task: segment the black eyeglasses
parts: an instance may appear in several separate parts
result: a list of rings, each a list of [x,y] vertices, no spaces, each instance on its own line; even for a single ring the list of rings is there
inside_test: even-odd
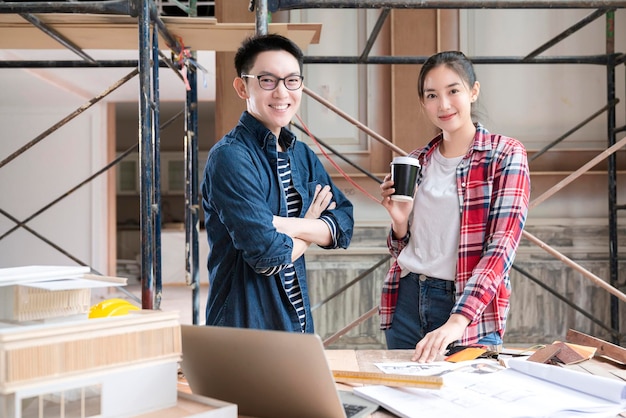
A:
[[[256,78],[258,81],[261,88],[268,91],[273,90],[278,86],[278,82],[282,80],[286,88],[291,91],[298,90],[302,85],[304,76],[300,75],[291,75],[284,78],[279,78],[272,75],[266,74],[258,75],[242,74],[241,77],[244,78]]]

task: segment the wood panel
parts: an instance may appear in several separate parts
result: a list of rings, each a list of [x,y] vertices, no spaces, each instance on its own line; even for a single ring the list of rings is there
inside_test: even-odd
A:
[[[443,12],[436,10],[393,10],[391,14],[392,23],[391,38],[391,51],[394,56],[429,56],[443,49],[458,49],[458,13],[454,11]],[[420,65],[410,64],[397,64],[392,66],[391,84],[392,98],[392,141],[401,148],[408,152],[428,142],[437,133],[435,128],[428,120],[426,115],[422,112],[417,93],[417,83]]]
[[[134,50],[138,49],[138,19],[127,16],[70,14],[45,14],[37,16],[40,21],[67,38],[83,49]],[[234,51],[245,37],[252,35],[255,31],[254,19],[250,21],[245,19],[219,22],[213,18],[183,17],[162,17],[162,20],[172,35],[180,37],[182,43],[196,51]],[[61,44],[19,16],[12,14],[0,14],[0,49],[66,49]],[[302,48],[306,48],[309,44],[319,42],[321,24],[270,24],[270,31],[287,36]],[[160,38],[160,45],[167,46],[164,39]]]
[[[233,52],[216,52],[215,62],[216,84],[215,131],[215,141],[217,141],[235,126],[241,114],[246,108],[246,103],[238,97],[232,85],[233,80],[236,76],[233,62],[235,53]],[[235,22],[244,22],[254,24],[255,20],[255,14],[248,11],[247,7],[249,3],[247,0],[231,0],[227,1],[217,1],[215,7],[215,13],[216,17],[219,21],[224,23]]]
[[[392,66],[391,84],[392,96],[392,141],[401,148],[407,152],[427,142],[434,134],[434,129],[421,110],[417,93],[417,83],[420,66],[412,64],[397,64]],[[392,26],[392,55],[397,56],[429,56],[437,50],[437,10],[395,10],[391,12]]]

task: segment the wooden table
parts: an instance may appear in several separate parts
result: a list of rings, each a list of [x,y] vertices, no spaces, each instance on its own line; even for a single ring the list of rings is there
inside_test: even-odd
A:
[[[380,369],[374,364],[384,362],[405,362],[410,361],[414,350],[370,350],[330,349],[325,351],[331,370],[374,372],[380,373]],[[583,372],[626,380],[626,365],[604,358],[594,358],[581,364],[569,367]],[[392,418],[397,416],[382,408],[371,415],[371,418]],[[351,384],[337,383],[338,390],[350,390],[357,385]],[[178,387],[180,391],[189,392],[189,387],[183,379],[179,381]],[[240,415],[239,418],[253,418]],[[618,415],[621,417],[626,417],[626,415]]]
[[[374,372],[380,373],[380,369],[375,366],[375,363],[384,362],[403,362],[410,361],[414,350],[326,350],[326,354],[331,370]],[[397,416],[381,408],[370,416],[373,418],[382,418],[395,417]],[[339,390],[350,390],[355,386],[339,383],[337,385]]]
[[[326,350],[326,354],[331,370],[337,370],[375,372],[381,372],[374,363],[391,362],[405,362],[410,361],[414,350]],[[582,372],[617,379],[626,380],[626,364],[604,357],[596,357],[578,364],[565,367]],[[396,415],[381,408],[370,417],[375,418],[382,418],[397,417]],[[354,386],[338,383],[338,389],[349,390]],[[616,417],[626,418],[626,411]]]

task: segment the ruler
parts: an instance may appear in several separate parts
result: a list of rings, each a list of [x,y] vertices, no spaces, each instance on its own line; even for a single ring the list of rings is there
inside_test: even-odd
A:
[[[431,389],[440,389],[443,385],[443,378],[439,376],[418,376],[412,375],[394,374],[367,372],[358,372],[352,371],[332,370],[333,376],[336,382],[347,383],[357,383],[369,385],[382,385],[394,387],[415,387]]]

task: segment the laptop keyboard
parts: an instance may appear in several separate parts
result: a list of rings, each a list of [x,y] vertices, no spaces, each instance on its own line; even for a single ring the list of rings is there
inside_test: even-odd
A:
[[[354,416],[367,407],[363,405],[349,404],[343,403],[344,410],[347,418],[350,418]]]

